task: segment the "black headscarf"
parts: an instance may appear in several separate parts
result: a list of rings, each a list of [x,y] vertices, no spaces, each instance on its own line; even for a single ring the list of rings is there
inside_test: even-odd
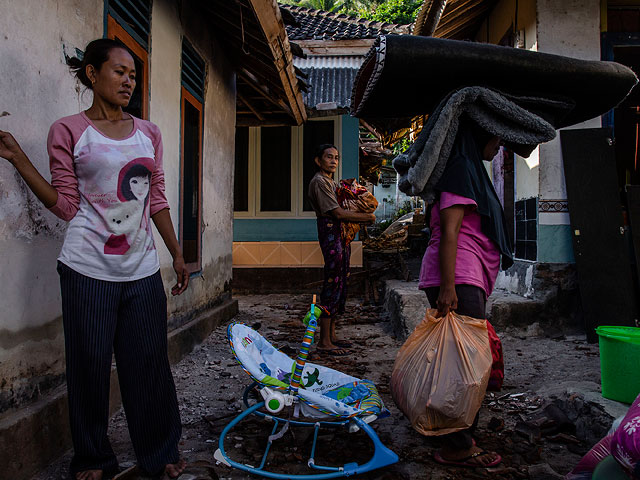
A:
[[[472,199],[477,203],[477,211],[481,217],[481,231],[498,246],[502,258],[501,267],[505,270],[513,264],[512,253],[512,244],[507,232],[506,222],[503,209],[491,181],[483,164],[483,149],[492,136],[468,119],[461,119],[456,138],[449,158],[442,176],[434,188],[439,192],[448,192]]]

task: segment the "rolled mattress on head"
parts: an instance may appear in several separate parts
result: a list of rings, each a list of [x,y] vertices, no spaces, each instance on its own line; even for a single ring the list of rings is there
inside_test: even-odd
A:
[[[494,89],[504,94],[521,98],[520,105],[546,119],[556,128],[566,127],[603,114],[620,103],[638,82],[633,70],[614,62],[584,60],[495,45],[408,35],[389,35],[378,37],[357,74],[352,93],[351,114],[357,117],[380,118],[403,118],[430,113],[449,92],[467,86],[482,86]],[[538,102],[531,99],[555,100],[551,102]],[[559,109],[557,99],[566,106]]]

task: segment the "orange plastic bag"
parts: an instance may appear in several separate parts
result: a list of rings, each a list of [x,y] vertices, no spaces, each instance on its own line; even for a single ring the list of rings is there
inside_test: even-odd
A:
[[[437,310],[428,308],[425,318],[416,328],[398,352],[391,377],[391,390],[394,401],[409,419],[414,429],[426,436],[442,435],[462,430],[471,426],[484,398],[491,370],[492,360],[486,321],[458,315],[452,312],[441,318],[436,318]]]

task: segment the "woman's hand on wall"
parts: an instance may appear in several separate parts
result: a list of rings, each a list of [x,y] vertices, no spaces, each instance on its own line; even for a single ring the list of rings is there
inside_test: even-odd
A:
[[[46,207],[50,208],[57,204],[58,194],[54,187],[38,172],[13,136],[8,132],[0,130],[0,157],[4,158],[11,163],[22,177],[31,190]]]
[[[0,157],[4,158],[8,161],[15,166],[21,159],[26,157],[20,146],[11,133],[4,131],[0,130]]]

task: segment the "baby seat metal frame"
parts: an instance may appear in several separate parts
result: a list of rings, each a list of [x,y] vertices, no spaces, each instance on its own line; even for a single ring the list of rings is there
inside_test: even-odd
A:
[[[388,416],[389,412],[385,409],[373,383],[365,380],[359,380],[331,369],[305,362],[317,327],[315,300],[314,294],[307,327],[297,358],[295,362],[274,347],[257,332],[244,324],[234,322],[228,326],[228,336],[232,350],[241,366],[255,381],[245,390],[243,398],[247,409],[234,418],[222,431],[219,441],[219,447],[214,456],[217,462],[268,478],[304,480],[323,480],[360,474],[396,463],[399,457],[384,445],[369,424],[377,418]],[[315,464],[314,457],[320,427],[329,428],[346,427],[350,433],[362,429],[373,443],[374,452],[369,461],[363,464],[349,463],[339,467],[319,465]],[[284,474],[264,470],[272,443],[284,435],[290,425],[314,428],[313,441],[307,467],[327,473],[298,474]],[[253,414],[275,423],[258,467],[233,461],[224,449],[224,441],[229,432],[245,418]],[[263,401],[249,406],[248,394],[255,387],[259,388]],[[298,417],[299,413],[315,419],[311,421],[293,420],[291,416]],[[289,413],[289,418],[274,416],[286,408]],[[300,386],[304,373],[307,380],[306,388]],[[271,377],[272,370],[277,370],[277,378]],[[320,420],[323,418],[338,418],[334,421]],[[314,393],[311,387],[315,384],[319,385]],[[281,431],[276,434],[279,424],[283,424]],[[271,368],[265,363],[267,359],[271,361]],[[319,381],[320,376],[325,377],[325,382]],[[278,361],[282,368],[273,364]],[[260,412],[263,407],[268,413]]]

